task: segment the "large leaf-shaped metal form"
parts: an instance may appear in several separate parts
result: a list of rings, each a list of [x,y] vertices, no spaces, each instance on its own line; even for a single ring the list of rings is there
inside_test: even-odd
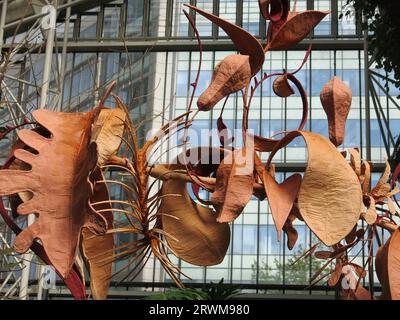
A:
[[[198,110],[205,111],[210,111],[217,103],[230,94],[238,91],[246,87],[249,83],[252,75],[251,72],[251,68],[249,62],[249,57],[244,55],[233,54],[226,57],[215,67],[210,85],[207,88],[200,96],[197,102]]]
[[[267,165],[269,165],[274,155],[279,149],[288,144],[296,137],[302,136],[306,143],[308,148],[308,163],[298,195],[298,208],[303,219],[310,228],[324,244],[330,246],[335,244],[342,240],[351,231],[358,220],[362,209],[362,193],[359,181],[355,173],[342,155],[329,140],[322,136],[311,132],[301,131],[293,131],[283,138],[270,155]]]
[[[391,169],[390,165],[386,160],[386,165],[385,169],[377,183],[371,191],[371,195],[375,200],[378,203],[383,203],[383,201],[387,198],[389,193],[390,193],[391,187],[391,186],[388,182],[389,176],[390,178]]]
[[[103,300],[107,298],[107,295],[112,273],[112,262],[103,262],[113,255],[114,239],[113,234],[95,235],[88,228],[83,228],[82,233],[82,242],[81,249],[87,267],[90,273],[91,287],[92,295],[95,300]],[[126,115],[123,109],[119,108],[109,109],[103,108],[93,125],[91,140],[97,144],[98,158],[97,164],[100,166],[105,165],[117,151],[121,144],[125,126]],[[113,216],[109,199],[109,192],[106,184],[98,181],[104,180],[103,174],[100,170],[96,170],[94,174],[94,195],[90,203],[99,203],[94,205],[95,210],[101,210],[101,213],[107,221],[108,229],[112,229],[113,221]]]
[[[125,123],[126,115],[123,109],[117,108],[112,109],[102,108],[100,113],[93,126],[92,135],[91,140],[96,142],[97,146],[98,156],[98,166],[104,165],[117,150],[120,146],[122,141],[121,137],[122,137],[125,127]]]
[[[376,272],[379,280],[382,286],[382,299],[400,300],[400,230],[398,229],[393,233],[384,246],[380,247],[377,253],[376,258]]]
[[[217,223],[215,211],[210,208],[198,204],[192,200],[187,191],[187,186],[186,182],[178,180],[168,180],[163,182],[161,193],[162,198],[159,213],[161,217],[163,230],[166,234],[166,238],[169,245],[178,257],[191,264],[203,266],[215,265],[220,263],[223,259],[229,246],[230,238],[230,229],[228,223]]]
[[[301,183],[301,179],[302,179],[300,174],[295,174],[290,177],[280,184],[277,183],[275,179],[271,176],[267,170],[264,170],[263,175],[263,181],[266,193],[270,206],[272,215],[277,231],[278,236],[278,240],[280,240],[280,235],[283,227],[288,218],[293,206],[295,200],[297,196]]]
[[[33,194],[33,198],[18,207],[17,212],[22,215],[34,213],[39,216],[36,221],[21,232],[16,238],[14,245],[16,251],[22,253],[28,250],[36,238],[40,239],[51,262],[64,278],[68,275],[74,261],[81,228],[86,226],[96,233],[104,233],[106,226],[106,221],[88,208],[88,200],[92,193],[88,178],[89,174],[96,164],[97,159],[96,144],[90,142],[91,125],[99,109],[85,113],[69,113],[53,112],[46,110],[38,110],[33,112],[33,116],[37,122],[51,133],[51,138],[46,138],[34,131],[25,129],[18,132],[19,138],[28,146],[36,150],[37,154],[21,149],[14,151],[15,157],[30,165],[30,171],[15,170],[0,170],[0,195],[9,195],[24,191],[28,191]]]
[[[273,85],[273,90],[276,95],[280,97],[288,97],[294,94],[295,92],[293,88],[291,86],[288,80],[287,75],[281,75],[274,80]]]
[[[331,141],[337,146],[341,145],[344,140],[346,120],[349,113],[352,100],[352,93],[350,88],[339,78],[336,76],[328,82],[323,88],[320,94],[320,100],[327,115],[329,128],[329,136]]]
[[[230,94],[238,91],[246,87],[250,82],[252,77],[261,69],[265,57],[263,48],[259,41],[252,35],[245,30],[225,20],[191,5],[186,5],[205,17],[223,29],[231,38],[240,54],[233,54],[226,57],[215,67],[211,83],[208,87],[200,96],[197,102],[198,110],[205,111],[209,111],[222,99]]]
[[[106,300],[112,273],[112,263],[110,262],[105,263],[104,260],[108,258],[113,254],[114,242],[114,237],[112,233],[97,235],[87,228],[82,228],[82,239],[81,250],[88,270],[90,274],[90,282],[92,294],[95,300]],[[109,197],[108,189],[106,184],[101,182],[94,185],[94,196],[92,201],[99,204],[94,206],[96,210],[110,210],[101,213],[107,222],[108,229],[112,229],[113,225],[113,215],[111,209],[111,205],[108,201]],[[102,180],[103,176],[99,170],[96,170],[96,180]]]
[[[218,26],[223,29],[233,42],[236,48],[240,53],[241,55],[245,55],[249,56],[252,75],[255,75],[261,68],[264,62],[264,51],[262,46],[260,42],[252,35],[244,29],[221,18],[205,11],[194,6],[184,4],[194,10]]]
[[[268,33],[269,37],[269,42],[267,45],[267,49],[280,50],[284,50],[288,49],[292,47],[304,39],[320,22],[329,12],[317,11],[305,11],[298,13],[291,13],[288,18],[286,22],[280,27],[278,31],[272,32],[270,28]]]
[[[81,248],[84,259],[90,274],[92,295],[95,300],[102,300],[107,298],[107,295],[112,273],[112,262],[105,262],[113,255],[114,242],[114,238],[113,234],[95,235],[87,228],[83,228],[82,233],[82,243]],[[102,108],[93,125],[91,140],[97,144],[98,158],[97,164],[100,166],[107,164],[111,157],[116,154],[121,144],[123,135],[125,128],[126,113],[121,107],[112,109]],[[93,174],[93,188],[94,194],[91,203],[96,211],[101,211],[101,215],[106,219],[108,228],[113,229],[113,218],[112,207],[110,202],[108,189],[106,183],[98,181],[104,180],[103,172],[98,168]],[[117,106],[122,102],[116,97]]]
[[[217,220],[222,223],[225,222],[230,222],[236,219],[250,200],[253,193],[254,173],[254,152],[249,143],[245,148],[238,149],[232,152],[225,157],[219,166],[216,175],[216,181],[215,190],[212,195],[211,200],[218,213],[218,217]]]

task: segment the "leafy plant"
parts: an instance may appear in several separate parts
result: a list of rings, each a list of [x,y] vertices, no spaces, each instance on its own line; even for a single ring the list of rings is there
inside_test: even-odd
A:
[[[259,268],[258,276],[259,282],[274,283],[281,283],[283,279],[283,275],[285,274],[285,282],[289,284],[309,284],[310,271],[312,274],[321,269],[325,262],[322,260],[311,257],[311,271],[310,268],[310,259],[299,259],[297,258],[303,254],[304,249],[300,246],[298,250],[294,253],[293,257],[289,258],[285,264],[285,265],[277,258],[274,259],[274,266],[277,271],[273,271],[272,267],[265,261],[262,262]],[[252,275],[253,280],[256,279],[257,273],[257,264],[253,262],[252,267],[253,272]]]
[[[368,48],[369,54],[373,56],[378,68],[382,68],[389,73],[393,72],[394,78],[396,80],[395,87],[400,88],[400,21],[398,16],[400,5],[399,1],[381,0],[347,0],[340,17],[351,15],[353,8],[356,15],[365,17],[361,24],[362,29],[368,32]]]
[[[167,290],[163,293],[162,293],[151,295],[145,298],[145,300],[209,300],[208,298],[208,294],[199,290],[192,288],[173,288]]]
[[[205,285],[202,289],[188,288],[174,288],[166,290],[165,293],[153,294],[145,298],[147,300],[229,300],[240,293],[240,286],[234,286],[223,283],[224,279],[223,278],[217,283],[210,282],[212,283]]]
[[[15,262],[11,262],[7,261],[10,259],[5,259],[10,257],[15,253],[14,248],[2,248],[4,249],[0,249],[0,272],[8,272],[13,270],[17,267],[19,263]]]
[[[214,283],[212,282],[204,287],[202,290],[208,294],[209,298],[208,300],[228,300],[236,296],[240,293],[240,286],[230,285],[225,284],[223,283],[224,279],[223,277],[218,283]]]

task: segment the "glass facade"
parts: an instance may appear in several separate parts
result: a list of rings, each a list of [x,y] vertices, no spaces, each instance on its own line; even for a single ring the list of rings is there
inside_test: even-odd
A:
[[[187,106],[200,57],[193,34],[182,11],[185,0],[121,0],[111,2],[71,17],[69,37],[75,45],[67,54],[66,70],[62,83],[62,95],[52,94],[49,101],[50,108],[55,107],[60,98],[63,110],[85,111],[92,107],[110,81],[117,80],[116,92],[128,106],[135,123],[147,121],[141,128],[141,137],[150,129],[157,128],[167,120],[183,113]],[[370,81],[366,78],[363,43],[359,28],[353,18],[338,19],[338,12],[346,1],[315,1],[297,0],[297,11],[309,9],[335,11],[323,20],[310,37],[317,43],[304,68],[296,75],[309,95],[310,111],[306,129],[328,136],[327,120],[319,99],[320,90],[336,74],[352,89],[353,103],[348,119],[343,149],[359,147],[363,157],[376,163],[373,186],[379,177],[382,165],[392,152],[400,130],[400,111],[395,102],[389,99],[384,87],[387,81],[382,70],[371,68],[375,73]],[[243,284],[248,292],[289,293],[303,289],[312,282],[312,277],[322,263],[314,258],[308,258],[293,268],[292,261],[318,241],[301,221],[295,224],[299,237],[294,249],[289,251],[286,246],[286,235],[279,242],[267,201],[261,202],[254,198],[231,226],[231,243],[224,261],[217,266],[207,267],[193,266],[170,256],[192,280],[183,280],[190,283],[216,282],[223,278],[226,283]],[[268,137],[280,131],[296,129],[301,118],[302,104],[298,92],[286,99],[278,98],[272,91],[272,80],[266,80],[255,93],[251,108],[249,125],[256,133]],[[259,13],[257,0],[197,0],[190,3],[240,25],[264,42],[266,37],[267,24]],[[199,84],[194,101],[209,84],[214,66],[226,56],[236,51],[226,51],[227,35],[201,16],[195,16],[196,25],[207,47],[204,52]],[[305,168],[307,153],[303,140],[297,139],[274,157],[277,168],[277,178],[282,181],[300,168]],[[270,73],[298,69],[307,50],[299,46],[292,50],[267,53],[262,72]],[[191,129],[201,137],[201,141],[191,140],[191,146],[218,144],[218,140],[201,134],[202,129],[214,128],[222,107],[222,101],[211,112],[199,114]],[[30,82],[40,81],[44,56],[37,54],[23,58],[24,63],[15,67],[15,74]],[[233,94],[225,105],[224,118],[229,129],[241,128],[242,100],[238,94]],[[31,85],[18,86],[11,79],[5,79],[13,93],[21,98],[23,110],[29,111],[37,106],[38,94]],[[141,275],[132,281],[157,282],[170,281],[156,261],[150,261]],[[107,40],[123,42],[127,47],[116,51],[107,49]],[[352,249],[356,263],[363,265],[367,251],[355,258],[362,246]],[[75,44],[99,41],[103,44],[84,52],[86,48]],[[371,81],[376,95],[370,94],[369,102],[365,99],[366,86]],[[60,87],[59,76],[53,71],[51,88]],[[393,84],[388,81],[389,95],[394,97],[400,94]],[[58,21],[58,36],[62,37],[65,21]],[[148,50],[142,49],[136,44],[149,40]],[[117,238],[118,243],[126,243],[128,234]],[[59,55],[54,55],[54,70],[57,70]],[[121,261],[115,265],[115,271],[127,262]],[[9,120],[6,110],[2,112],[2,119]],[[317,293],[310,289],[299,293],[308,294]],[[172,43],[172,51],[162,46]],[[120,190],[111,190],[116,196]],[[268,154],[262,154],[264,162]],[[375,107],[378,100],[381,108]],[[325,286],[323,281],[318,285]]]

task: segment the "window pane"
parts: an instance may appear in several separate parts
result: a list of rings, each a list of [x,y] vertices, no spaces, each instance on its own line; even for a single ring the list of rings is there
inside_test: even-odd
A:
[[[163,0],[153,0],[151,1],[150,2],[150,15],[149,30],[148,32],[149,36],[154,37],[165,37],[166,25],[167,5],[167,1]]]
[[[81,18],[80,29],[79,36],[82,38],[96,38],[97,22],[97,15],[82,15]]]
[[[142,34],[142,28],[144,12],[144,0],[128,0],[127,6],[126,21],[126,36],[141,36]]]
[[[249,32],[254,35],[259,35],[259,19],[260,13],[259,8],[258,1],[248,0],[244,0],[243,3],[243,28]]]
[[[314,35],[319,36],[323,35],[324,36],[330,35],[331,33],[331,14],[328,14],[319,24],[314,30]],[[322,0],[318,1],[314,1],[314,9],[316,10],[323,11],[327,11],[331,10],[330,0]]]
[[[222,0],[220,1],[219,2],[219,16],[224,19],[234,24],[236,23],[236,0]],[[219,27],[218,34],[221,37],[225,37],[227,36],[225,32],[220,28]]]
[[[104,12],[103,33],[103,37],[108,38],[118,37],[119,36],[120,16],[120,7],[116,6],[117,7],[108,7],[104,8]]]
[[[342,19],[339,19],[338,24],[339,31],[338,29],[339,36],[340,35],[355,35],[356,33],[356,21],[354,11],[352,11],[352,7],[344,7],[347,1],[343,0],[339,0],[338,3],[338,7],[339,15],[342,11],[344,13]],[[350,10],[351,14],[349,15],[345,15],[345,11],[348,11],[346,10]]]

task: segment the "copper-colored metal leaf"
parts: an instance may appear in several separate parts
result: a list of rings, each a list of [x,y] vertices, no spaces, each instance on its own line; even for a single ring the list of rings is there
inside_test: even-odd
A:
[[[270,163],[275,153],[283,146],[289,144],[296,136],[302,136],[307,144],[308,150],[308,164],[303,179],[298,196],[298,208],[303,219],[310,228],[323,243],[328,246],[336,244],[340,241],[352,230],[358,219],[362,210],[362,193],[358,178],[350,166],[333,144],[324,137],[314,133],[303,131],[293,131],[284,137],[279,144],[270,155],[267,165]]]
[[[99,166],[103,165],[109,160],[110,156],[114,154],[121,145],[121,138],[123,134],[125,127],[125,123],[124,123],[126,116],[125,111],[119,108],[109,109],[104,108],[100,111],[99,115],[95,121],[93,125],[91,140],[92,141],[96,142],[97,146],[98,158],[97,162]]]
[[[232,144],[234,140],[234,137],[230,137],[229,134],[229,130],[224,121],[221,114],[221,116],[217,119],[217,127],[219,135],[219,138],[221,146],[225,146],[226,147]]]
[[[273,90],[276,95],[280,97],[288,97],[294,94],[295,92],[293,88],[290,84],[288,80],[286,75],[283,75],[276,78],[273,83]]]
[[[95,300],[103,300],[107,298],[108,289],[112,273],[112,263],[110,262],[106,263],[102,262],[112,255],[112,250],[114,247],[114,238],[113,234],[109,234],[96,235],[87,228],[82,228],[82,234],[81,251],[90,275],[90,282],[92,295]],[[102,211],[101,214],[107,222],[108,229],[113,229],[113,214],[111,210],[112,207],[109,201],[109,194],[107,186],[105,183],[94,183],[94,195],[90,202],[99,204],[94,206],[95,210],[105,210],[109,209],[111,211]],[[105,180],[100,170],[96,170],[95,175],[95,180]]]
[[[96,300],[101,300],[106,299],[112,271],[112,264],[109,259],[112,255],[114,246],[114,239],[113,234],[95,235],[87,228],[83,228],[81,250],[90,274],[92,296]],[[103,108],[94,122],[92,132],[91,141],[96,142],[98,154],[98,166],[105,165],[109,160],[111,156],[115,154],[120,146],[125,127],[126,112],[122,108],[109,109]],[[94,210],[102,210],[101,214],[107,222],[108,229],[112,229],[113,221],[112,207],[109,201],[109,195],[106,183],[95,183],[99,180],[105,180],[100,170],[96,170],[94,176],[94,195],[90,202],[99,204],[94,206]],[[117,98],[117,105],[120,101]]]
[[[14,243],[17,252],[23,253],[29,249],[35,239],[40,239],[51,262],[64,278],[68,275],[74,261],[81,228],[85,226],[97,233],[104,233],[107,222],[89,209],[88,200],[92,192],[88,179],[89,174],[95,165],[97,160],[96,143],[90,143],[91,126],[97,111],[82,113],[66,113],[38,110],[33,112],[33,116],[40,125],[50,131],[51,135],[49,139],[32,130],[22,130],[18,132],[19,138],[28,146],[36,150],[38,155],[22,149],[17,149],[14,153],[16,158],[32,166],[30,171],[15,170],[0,170],[0,195],[8,195],[28,191],[33,192],[33,198],[19,206],[17,212],[22,215],[33,213],[39,215],[38,219],[19,234]]]
[[[217,221],[222,222],[230,222],[237,218],[249,201],[253,193],[254,173],[254,152],[249,144],[244,148],[236,150],[226,156],[220,164],[217,171],[215,190],[212,195],[211,200],[218,213]]]
[[[271,176],[267,170],[264,170],[263,177],[263,181],[265,189],[271,210],[272,215],[277,231],[279,242],[282,228],[286,221],[292,209],[293,205],[298,193],[301,183],[301,179],[302,179],[300,174],[295,174],[291,176],[282,183],[278,184]]]
[[[387,197],[391,189],[391,187],[388,181],[391,172],[391,168],[390,165],[386,160],[386,167],[384,172],[377,183],[376,186],[372,189],[371,194],[374,199],[375,199],[376,203],[383,203],[384,201]]]
[[[355,271],[358,277],[363,278],[367,277],[366,276],[366,271],[363,267],[358,265],[354,263],[347,263],[347,265],[349,265],[354,268]]]
[[[229,246],[230,238],[230,229],[228,223],[218,223],[216,220],[216,213],[212,209],[196,203],[191,199],[187,191],[185,182],[178,180],[169,180],[163,182],[161,193],[162,198],[160,207],[158,211],[161,215],[162,227],[166,234],[166,238],[169,245],[179,257],[187,262],[195,265],[206,266],[219,264],[223,259]]]
[[[285,233],[287,238],[287,246],[289,250],[293,249],[298,239],[298,233],[293,224],[296,219],[298,219],[297,211],[297,209],[294,205],[282,229]]]
[[[368,192],[371,179],[371,166],[369,162],[367,161],[363,161],[361,167],[361,180],[363,193],[367,193]]]
[[[186,5],[223,29],[233,41],[237,50],[241,53],[237,54],[229,55],[218,64],[215,69],[210,86],[201,94],[197,102],[199,110],[208,111],[214,107],[220,100],[232,93],[239,91],[248,85],[251,79],[261,68],[264,62],[265,57],[263,48],[259,41],[252,35],[245,30],[221,18],[196,7],[191,5]]]
[[[329,135],[330,139],[335,146],[338,146],[342,144],[344,140],[346,120],[349,113],[352,100],[352,93],[350,88],[339,78],[336,76],[325,85],[320,94],[320,99],[328,119],[329,131]]]
[[[342,295],[344,300],[374,300],[374,297],[371,296],[371,293],[360,284],[359,284],[356,290],[343,290],[343,291]]]
[[[366,222],[370,225],[372,225],[376,222],[377,216],[375,201],[373,197],[369,196],[369,205],[367,211],[362,213],[362,216]]]
[[[400,300],[400,230],[396,229],[392,234],[385,244],[385,245],[379,248],[377,253],[375,263],[377,276],[382,286],[382,294],[381,298],[383,299]]]
[[[290,215],[289,216],[284,225],[282,229],[285,233],[287,237],[287,246],[289,250],[292,250],[294,247],[297,241],[298,237],[298,233],[294,226],[293,227],[293,222],[296,218],[294,216]]]
[[[233,54],[226,57],[215,67],[210,85],[207,88],[199,97],[197,103],[199,110],[204,111],[210,111],[217,103],[230,94],[239,91],[248,85],[252,76],[251,67],[249,63],[249,56]]]
[[[351,149],[349,149],[350,156],[351,166],[355,172],[358,177],[360,177],[361,173],[361,157],[358,149],[349,148]]]
[[[335,268],[328,281],[328,285],[332,287],[334,287],[339,281],[341,279],[342,273],[343,264],[339,261],[337,261],[335,267]]]
[[[387,199],[387,204],[389,212],[393,215],[395,215],[397,211],[393,200],[389,197]]]
[[[321,259],[328,259],[332,257],[332,253],[334,252],[330,251],[316,251],[318,252],[314,252],[316,253],[314,254],[316,258]]]
[[[258,39],[242,28],[225,20],[221,18],[189,4],[184,5],[194,10],[218,26],[223,29],[233,42],[237,50],[243,55],[249,56],[249,60],[251,68],[251,75],[254,76],[261,68],[264,62],[264,51],[262,46]]]
[[[280,27],[278,31],[274,32],[269,31],[268,33],[271,38],[267,46],[268,49],[279,50],[285,50],[295,45],[304,39],[320,22],[329,12],[317,11],[306,11],[299,13],[293,13],[289,15],[287,21]]]

